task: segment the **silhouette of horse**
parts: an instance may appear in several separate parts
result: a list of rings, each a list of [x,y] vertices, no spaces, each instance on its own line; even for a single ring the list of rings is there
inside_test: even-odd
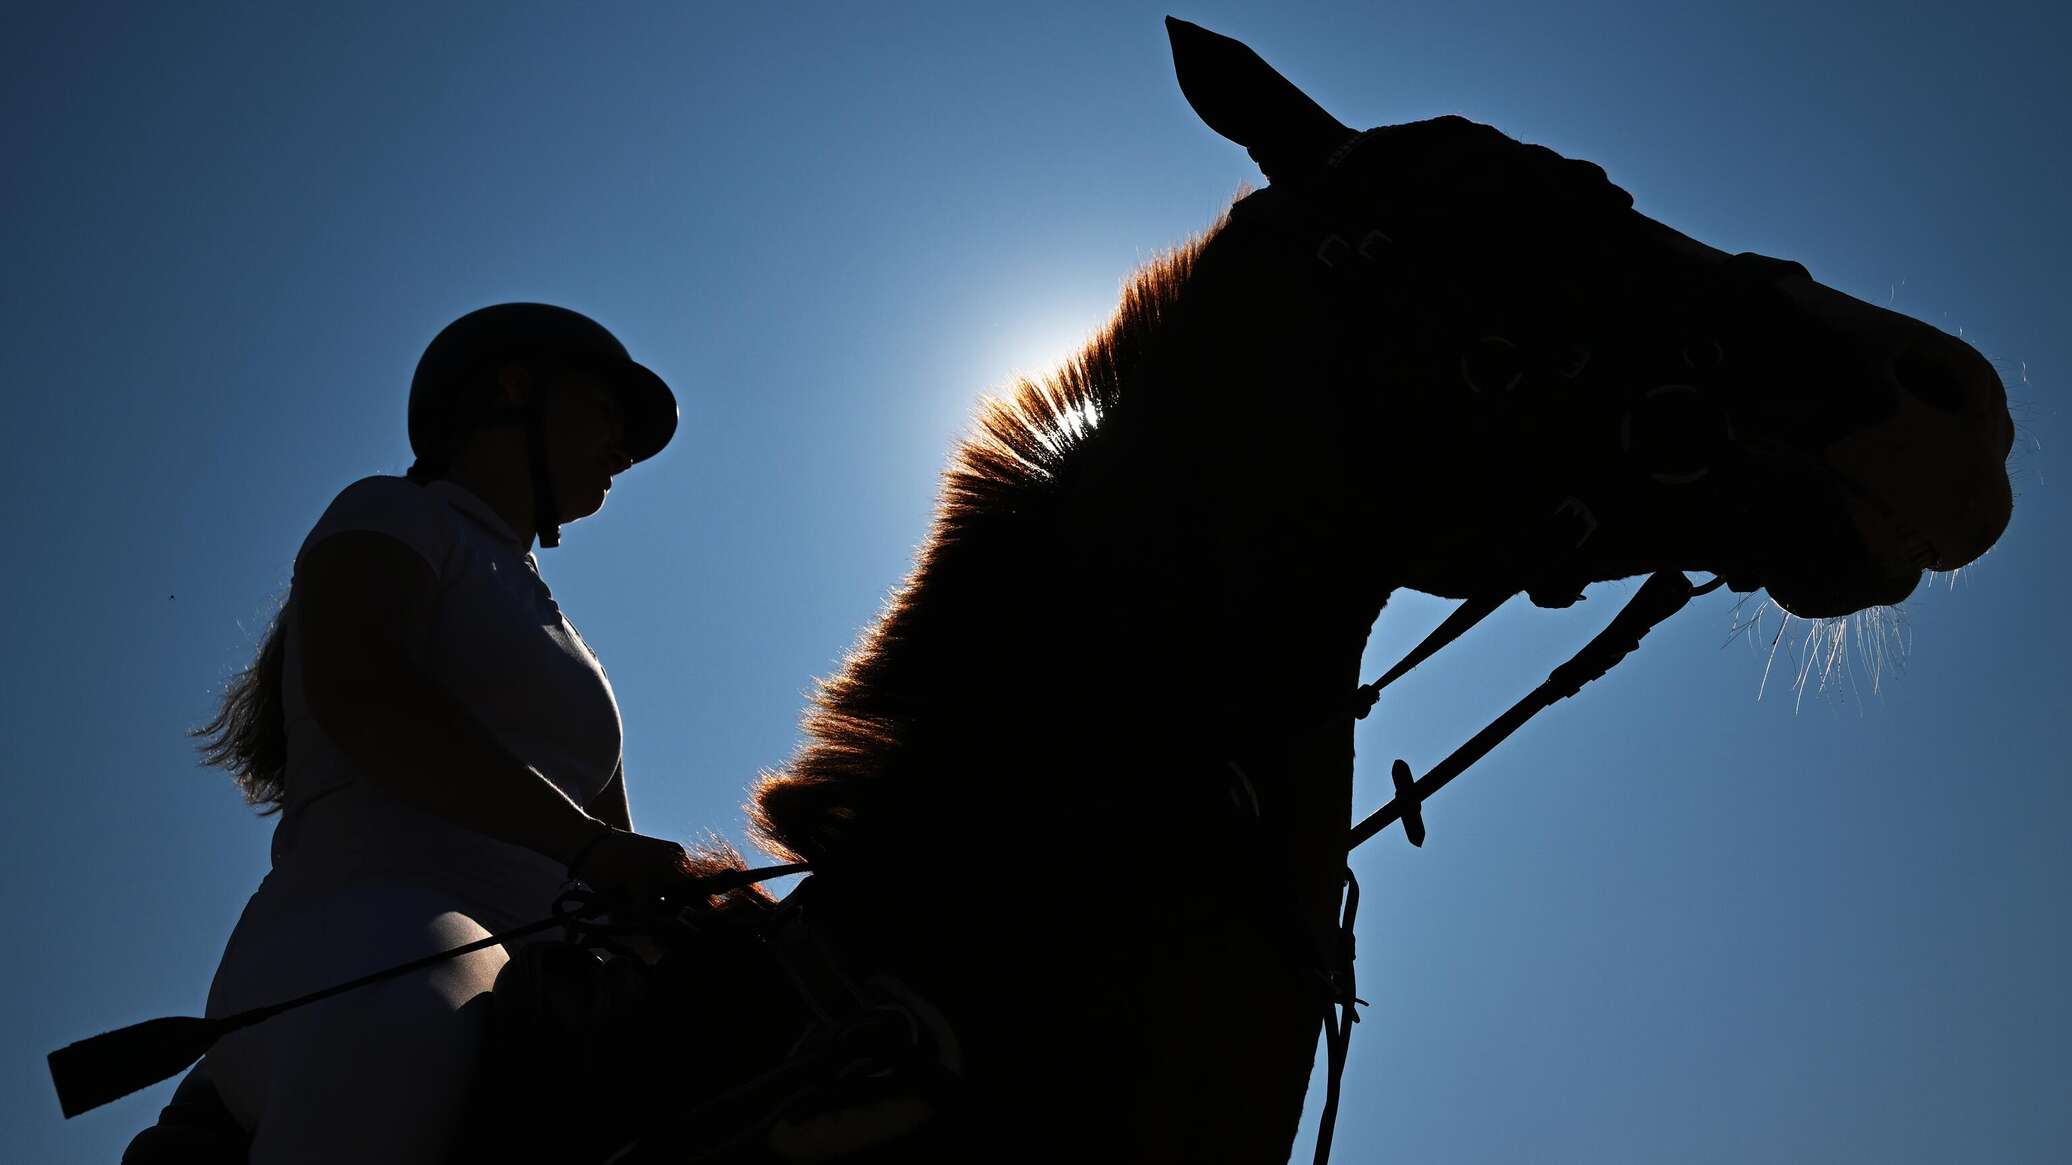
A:
[[[1797,263],[1712,249],[1640,214],[1601,170],[1455,116],[1353,133],[1238,43],[1174,20],[1169,26],[1182,91],[1209,127],[1249,149],[1268,181],[1204,234],[1138,273],[1108,328],[1057,373],[990,405],[947,469],[932,530],[911,575],[806,713],[807,743],[754,789],[752,826],[773,855],[815,866],[800,925],[771,937],[786,979],[755,942],[695,945],[657,965],[676,994],[628,1006],[653,1055],[620,1098],[655,1117],[621,1160],[724,1156],[681,1114],[775,1078],[828,993],[911,1001],[901,1015],[955,1093],[911,1087],[754,1127],[753,1152],[908,1161],[1285,1161],[1310,1074],[1352,814],[1352,693],[1367,632],[1395,588],[1459,597],[1508,593],[1533,572],[1544,519],[1566,501],[1595,517],[1595,532],[1534,585],[1534,598],[1557,605],[1589,583],[1666,569],[1711,571],[1802,616],[1837,615],[1904,599],[1927,569],[1951,570],[1982,555],[2008,523],[2011,426],[1998,376],[1966,343],[1818,284]],[[776,919],[789,908],[736,893],[719,916]]]
[[[1316,1046],[1319,949],[1333,936],[1351,811],[1353,720],[1345,710],[1369,628],[1396,587],[1455,597],[1509,592],[1544,516],[1568,498],[1585,503],[1597,529],[1534,594],[1556,604],[1587,583],[1665,569],[1711,571],[1802,616],[1831,616],[1904,599],[1927,569],[1951,570],[1980,556],[2008,524],[2011,424],[1997,374],[1963,341],[1815,283],[1797,263],[1712,249],[1638,213],[1601,170],[1455,116],[1353,133],[1238,43],[1172,20],[1176,69],[1187,100],[1210,127],[1249,149],[1268,181],[1199,239],[1152,263],[1133,280],[1111,325],[1065,368],[990,405],[946,472],[933,528],[910,576],[806,713],[804,747],[754,789],[752,824],[767,850],[816,867],[810,910],[847,967],[894,974],[954,1031],[961,1085],[955,1106],[888,1160],[1284,1161],[1289,1154]]]

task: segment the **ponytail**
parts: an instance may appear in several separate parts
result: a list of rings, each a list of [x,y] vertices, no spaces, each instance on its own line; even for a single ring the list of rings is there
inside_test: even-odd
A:
[[[229,770],[247,802],[263,816],[280,811],[285,797],[286,732],[282,691],[287,605],[285,600],[272,619],[253,662],[230,680],[215,718],[189,733],[202,741],[198,747],[204,764]]]

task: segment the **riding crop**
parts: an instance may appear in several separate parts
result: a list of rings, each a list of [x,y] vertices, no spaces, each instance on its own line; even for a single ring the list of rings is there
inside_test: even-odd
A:
[[[177,1074],[196,1061],[224,1036],[288,1011],[437,964],[442,961],[610,912],[612,903],[591,900],[527,924],[346,981],[295,998],[214,1019],[186,1016],[157,1018],[78,1041],[48,1054],[48,1063],[64,1116],[70,1118]],[[717,896],[767,879],[806,871],[806,863],[794,863],[753,869],[725,871],[691,880],[689,894]]]

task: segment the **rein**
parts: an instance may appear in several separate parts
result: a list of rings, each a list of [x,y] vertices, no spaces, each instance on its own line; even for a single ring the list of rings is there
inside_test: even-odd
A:
[[[1414,846],[1421,846],[1425,835],[1420,815],[1421,803],[1490,751],[1540,711],[1565,698],[1576,695],[1584,685],[1600,677],[1638,647],[1641,639],[1653,628],[1681,610],[1691,598],[1717,590],[1725,581],[1720,577],[1695,587],[1679,572],[1667,571],[1652,575],[1608,626],[1572,657],[1554,669],[1542,683],[1419,779],[1411,782],[1408,764],[1399,758],[1391,769],[1397,796],[1353,827],[1347,838],[1348,853],[1397,820],[1403,821],[1406,835]],[[1408,668],[1399,667],[1359,692],[1368,705],[1355,715],[1363,719],[1381,689]],[[1445,634],[1448,640],[1467,628],[1452,629],[1443,624],[1426,642]],[[1486,610],[1467,622],[1478,622]],[[1471,602],[1460,609],[1465,612],[1475,605]]]
[[[1396,796],[1355,825],[1347,834],[1346,854],[1400,820],[1409,844],[1421,848],[1426,836],[1421,810],[1423,802],[1475,763],[1539,712],[1574,694],[1632,653],[1650,630],[1681,610],[1694,597],[1720,588],[1723,577],[1695,587],[1678,571],[1663,571],[1652,575],[1606,627],[1534,689],[1417,780],[1405,760],[1394,760],[1390,773]],[[1354,925],[1359,899],[1358,882],[1347,867],[1333,965],[1323,972],[1329,990],[1323,1020],[1326,1042],[1326,1091],[1313,1161],[1319,1165],[1328,1161],[1353,1026],[1359,1021],[1354,969],[1356,955]],[[1380,679],[1356,689],[1354,719],[1364,719],[1386,686],[1493,612],[1508,596],[1467,601]]]

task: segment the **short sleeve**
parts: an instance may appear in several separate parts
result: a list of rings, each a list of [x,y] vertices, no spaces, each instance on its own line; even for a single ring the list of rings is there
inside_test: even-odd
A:
[[[456,540],[452,508],[418,484],[401,477],[375,476],[356,481],[337,496],[305,539],[297,555],[297,561],[327,537],[350,531],[370,531],[386,535],[408,546],[426,562],[436,576],[443,576]]]

